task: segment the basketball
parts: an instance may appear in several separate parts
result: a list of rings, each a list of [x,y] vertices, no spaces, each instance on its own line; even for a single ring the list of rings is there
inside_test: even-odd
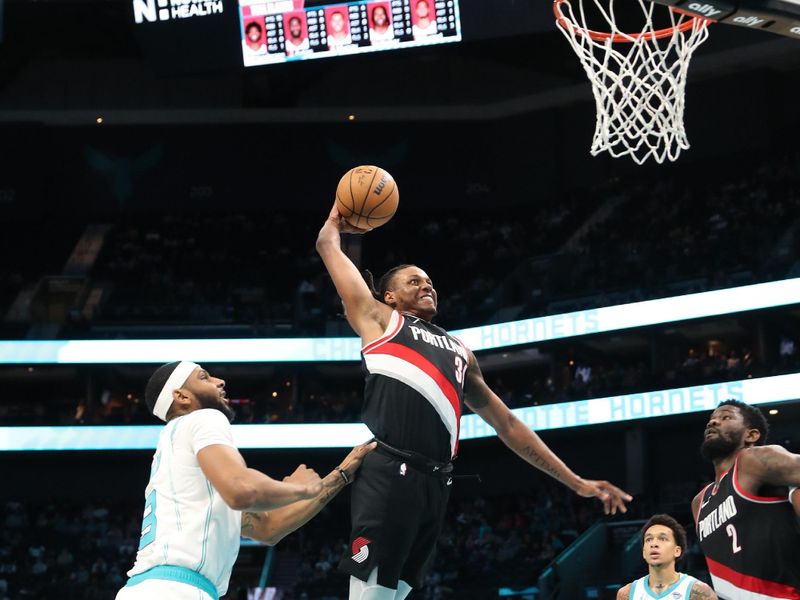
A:
[[[368,165],[356,167],[350,170],[341,178],[337,188],[336,197],[336,202],[339,212],[350,225],[361,229],[366,229],[378,227],[388,222],[396,212],[399,200],[399,192],[395,181],[387,171],[375,166]]]

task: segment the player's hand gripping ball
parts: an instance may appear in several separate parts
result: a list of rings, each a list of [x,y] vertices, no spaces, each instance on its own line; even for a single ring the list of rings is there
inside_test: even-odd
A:
[[[364,230],[376,228],[388,222],[396,212],[399,200],[399,194],[396,183],[390,174],[383,169],[375,166],[367,165],[353,168],[342,177],[338,185],[336,195],[336,206],[342,217],[352,226]]]

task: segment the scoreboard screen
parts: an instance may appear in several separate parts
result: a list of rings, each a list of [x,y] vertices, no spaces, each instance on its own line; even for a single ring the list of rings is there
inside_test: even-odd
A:
[[[334,3],[311,0],[239,0],[239,9],[242,56],[246,67],[293,61],[461,41],[461,29],[458,0],[365,0]]]

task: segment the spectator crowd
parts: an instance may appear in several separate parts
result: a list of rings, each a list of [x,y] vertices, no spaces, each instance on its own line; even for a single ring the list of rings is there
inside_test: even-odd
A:
[[[665,176],[655,183],[648,180],[611,181],[556,198],[544,197],[518,205],[501,203],[491,216],[470,210],[445,212],[428,209],[424,216],[407,213],[367,236],[347,236],[347,250],[360,266],[379,274],[398,263],[417,263],[429,272],[440,294],[440,322],[449,329],[520,317],[559,313],[573,308],[598,306],[784,278],[798,273],[800,184],[795,155],[773,157],[737,174],[705,176],[699,186],[692,177]],[[150,327],[149,335],[173,336],[180,327],[227,327],[238,336],[323,335],[342,331],[340,303],[313,246],[323,217],[297,212],[129,215],[105,229],[96,259],[87,263],[86,293],[78,296],[58,334],[62,337],[136,336],[136,328]],[[0,313],[7,312],[23,290],[35,288],[38,277],[57,274],[81,235],[78,223],[27,224],[50,234],[48,247],[29,248],[25,223],[11,230],[0,248],[20,258],[1,266]],[[5,336],[19,334],[7,318]]]

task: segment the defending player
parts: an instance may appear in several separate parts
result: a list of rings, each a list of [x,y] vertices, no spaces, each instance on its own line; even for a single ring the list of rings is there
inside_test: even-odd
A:
[[[248,467],[233,443],[230,422],[233,415],[225,394],[225,382],[190,361],[165,364],[154,372],[146,387],[145,399],[152,413],[167,423],[161,432],[152,464],[150,481],[145,492],[146,499],[141,538],[134,566],[128,573],[129,581],[117,595],[117,600],[160,599],[215,600],[226,592],[232,568],[238,554],[240,534],[272,545],[311,519],[354,475],[363,458],[374,446],[366,444],[355,448],[335,470],[322,479],[312,470],[301,465],[284,481],[277,481]]]
[[[657,514],[650,518],[641,531],[643,557],[648,566],[648,575],[622,587],[617,594],[617,600],[650,600],[664,598],[671,600],[717,600],[717,596],[708,585],[688,575],[677,572],[675,566],[687,545],[686,531],[671,515]]]
[[[705,555],[714,588],[720,598],[728,600],[759,599],[800,600],[800,527],[789,497],[790,488],[800,485],[800,455],[792,454],[779,445],[765,446],[768,432],[767,421],[759,409],[735,400],[723,401],[713,412],[706,427],[700,453],[714,464],[715,481],[704,488],[691,502],[700,544]]]
[[[524,460],[554,477],[582,496],[602,499],[606,513],[624,512],[629,496],[606,481],[587,481],[570,470],[535,433],[518,420],[485,383],[475,356],[460,341],[430,322],[436,314],[437,295],[427,274],[416,266],[402,265],[391,270],[379,280],[376,295],[340,247],[340,232],[364,233],[346,223],[335,205],[318,235],[317,248],[343,302],[348,321],[361,338],[363,362],[367,374],[362,418],[379,442],[375,452],[368,455],[352,494],[351,552],[343,558],[339,568],[351,575],[350,600],[399,600],[421,584],[432,561],[449,494],[451,463],[457,452],[462,401],[494,428],[501,440]]]

